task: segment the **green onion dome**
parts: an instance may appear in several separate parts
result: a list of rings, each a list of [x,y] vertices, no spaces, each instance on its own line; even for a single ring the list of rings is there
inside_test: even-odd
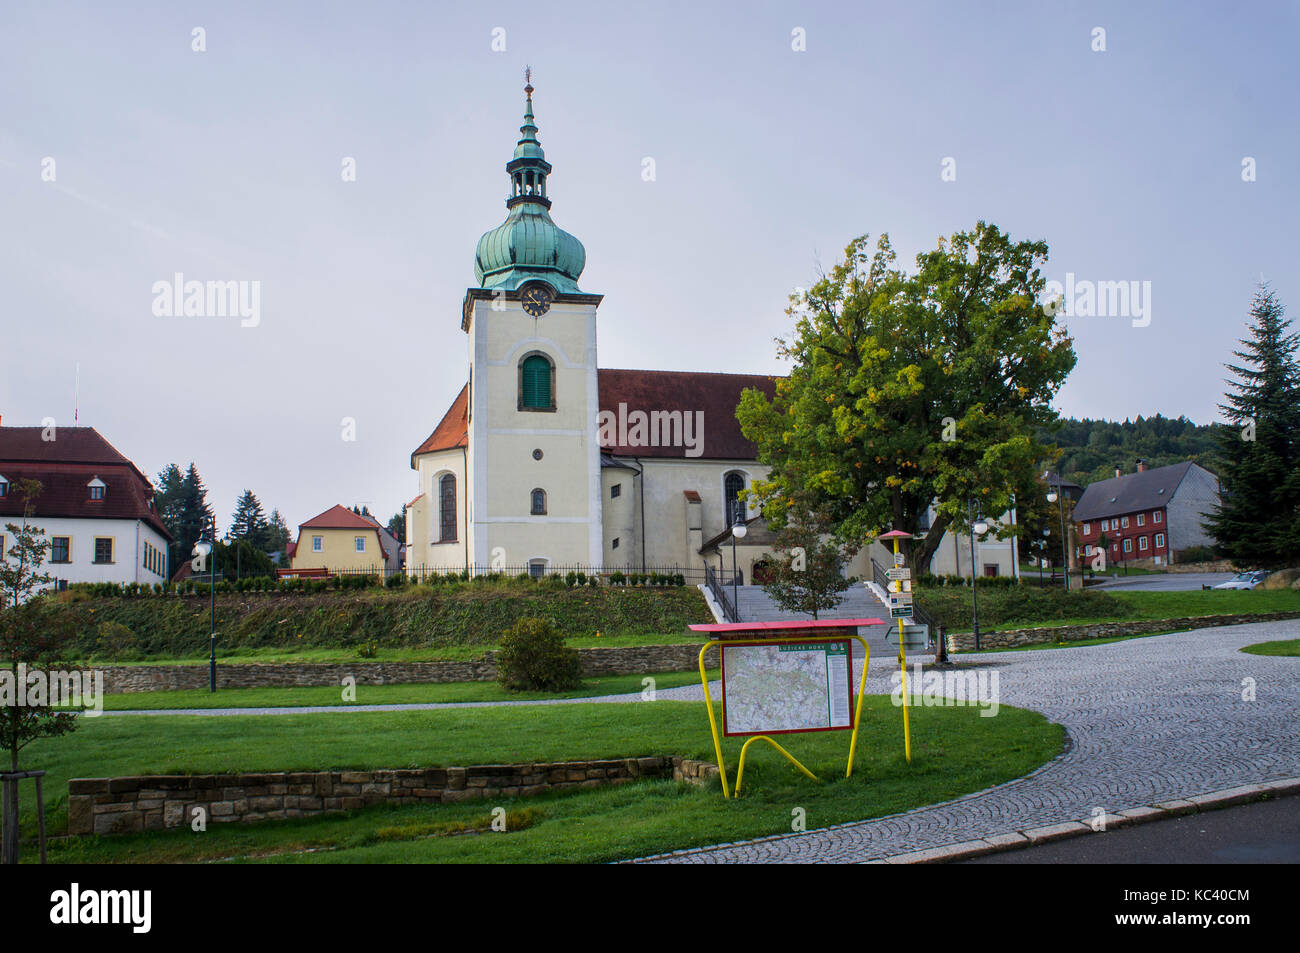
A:
[[[552,168],[545,158],[534,121],[532,99],[533,86],[525,86],[527,99],[524,122],[520,129],[522,136],[506,169],[511,179],[511,195],[506,201],[509,213],[505,222],[481,236],[476,249],[475,275],[481,287],[514,290],[531,280],[543,280],[560,293],[581,293],[577,281],[585,265],[585,249],[577,238],[556,226],[548,213],[552,203],[546,194],[546,179]]]

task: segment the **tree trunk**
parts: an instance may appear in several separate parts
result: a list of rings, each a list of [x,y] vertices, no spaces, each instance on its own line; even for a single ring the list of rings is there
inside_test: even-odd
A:
[[[3,779],[3,801],[1,810],[3,817],[3,834],[0,846],[0,865],[18,864],[18,846],[19,842],[18,819],[18,781],[16,777]]]

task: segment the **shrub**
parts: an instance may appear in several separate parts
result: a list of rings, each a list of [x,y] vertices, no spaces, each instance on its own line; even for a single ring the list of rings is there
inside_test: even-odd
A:
[[[627,581],[627,577],[622,571],[616,571],[610,574],[609,581],[611,585],[624,585]]]
[[[578,652],[566,646],[562,635],[547,620],[535,618],[522,618],[503,635],[500,650],[496,657],[499,683],[509,691],[537,690],[557,692],[578,687],[581,683],[582,667]]]
[[[359,643],[356,647],[356,653],[359,658],[369,659],[377,656],[379,646],[377,640],[371,639]]]
[[[98,627],[97,648],[102,655],[117,659],[134,659],[140,657],[140,645],[135,633],[125,625],[114,621],[106,621]]]
[[[395,589],[402,588],[406,582],[406,577],[404,573],[396,572],[389,576],[385,582],[385,586],[390,589]]]

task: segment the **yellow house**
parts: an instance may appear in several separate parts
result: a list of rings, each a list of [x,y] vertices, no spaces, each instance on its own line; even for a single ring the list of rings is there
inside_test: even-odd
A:
[[[313,570],[342,571],[366,571],[382,574],[386,567],[395,567],[398,555],[395,543],[375,520],[358,515],[340,504],[301,524],[297,541],[293,546],[291,565],[293,571]]]

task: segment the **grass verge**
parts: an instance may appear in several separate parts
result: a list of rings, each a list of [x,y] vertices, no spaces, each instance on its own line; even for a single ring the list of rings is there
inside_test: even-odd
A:
[[[489,802],[370,809],[343,815],[252,825],[211,825],[203,833],[181,830],[115,837],[70,838],[51,844],[51,862],[91,863],[250,860],[298,862],[596,862],[790,832],[796,807],[804,809],[807,829],[881,816],[949,799],[1022,776],[1060,753],[1064,731],[1038,714],[1001,705],[997,717],[980,717],[978,708],[912,708],[913,764],[903,759],[901,714],[887,696],[869,696],[865,701],[854,776],[844,779],[849,733],[829,732],[787,737],[789,749],[825,781],[807,781],[767,746],[751,748],[743,798],[724,801],[716,785],[700,787],[663,780]],[[618,706],[581,704],[520,708],[306,716],[125,718],[87,720],[74,735],[34,743],[24,765],[45,767],[49,792],[64,790],[68,778],[157,773],[364,768],[564,760],[672,753],[712,760],[712,740],[700,703],[659,701]],[[492,806],[535,811],[524,829],[436,837],[460,824],[479,829]],[[53,832],[66,829],[65,800],[47,811]],[[723,747],[732,776],[740,741],[727,738]],[[35,826],[26,815],[25,834]]]
[[[1250,654],[1264,656],[1289,657],[1300,657],[1300,639],[1295,639],[1252,644],[1241,649],[1241,651]]]

